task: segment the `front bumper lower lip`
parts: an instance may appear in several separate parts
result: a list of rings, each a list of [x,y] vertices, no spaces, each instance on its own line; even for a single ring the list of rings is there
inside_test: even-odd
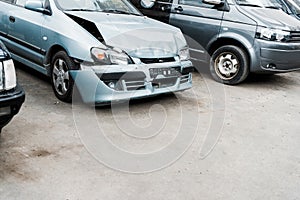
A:
[[[300,52],[300,43],[288,43],[274,42],[260,40],[260,61],[261,67],[263,70],[272,72],[276,73],[287,72],[293,71],[300,70],[300,58],[299,60]]]
[[[94,70],[71,70],[70,73],[75,82],[81,97],[84,103],[90,104],[94,104],[94,103],[99,105],[104,104],[109,104],[112,102],[122,102],[128,100],[134,99],[145,98],[157,95],[166,93],[170,93],[184,90],[188,89],[192,87],[192,73],[188,73],[184,75],[175,78],[174,84],[164,87],[160,87],[154,84],[155,81],[150,79],[149,69],[154,66],[150,66],[142,70],[141,68],[136,68],[137,72],[143,71],[145,74],[145,78],[143,82],[143,89],[130,90],[130,91],[126,89],[121,91],[116,90],[112,89],[100,79],[97,75]],[[188,65],[184,65],[187,67],[192,67],[191,61]],[[110,71],[106,69],[106,73],[110,73]],[[127,72],[134,72],[134,70],[131,70]],[[161,81],[165,78],[160,77]],[[112,70],[116,73],[115,69]]]

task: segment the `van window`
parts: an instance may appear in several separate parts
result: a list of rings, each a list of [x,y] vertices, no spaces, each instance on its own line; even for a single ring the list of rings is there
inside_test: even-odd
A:
[[[179,4],[192,6],[201,7],[211,8],[215,6],[203,3],[203,1],[201,0],[179,0]]]
[[[14,3],[14,0],[0,0],[0,1],[12,4]]]
[[[267,7],[274,8],[278,8],[279,10],[280,6],[279,3],[275,0],[236,0],[237,3],[242,6],[249,6],[253,7],[254,6],[258,7],[262,7],[269,8]]]
[[[285,2],[287,3],[294,13],[298,16],[300,16],[300,0],[286,0]]]
[[[16,5],[24,6],[26,2],[26,0],[17,0],[16,3]]]

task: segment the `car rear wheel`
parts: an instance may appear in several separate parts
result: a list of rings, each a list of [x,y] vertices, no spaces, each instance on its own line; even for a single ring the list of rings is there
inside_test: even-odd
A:
[[[53,89],[56,96],[56,97],[62,101],[67,102],[71,102],[72,100],[72,96],[74,84],[74,82],[72,78],[69,73],[69,70],[73,68],[75,65],[74,61],[68,56],[66,52],[62,51],[58,51],[53,57],[51,64],[51,80]]]
[[[232,85],[237,84],[241,82],[246,79],[249,73],[248,59],[246,54],[244,50],[236,46],[231,45],[227,45],[219,48],[213,53],[211,60],[210,67],[210,71],[213,78],[217,81],[225,84]]]

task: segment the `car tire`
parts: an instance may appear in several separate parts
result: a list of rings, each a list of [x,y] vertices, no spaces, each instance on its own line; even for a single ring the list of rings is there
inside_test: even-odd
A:
[[[248,58],[244,50],[239,47],[231,45],[226,45],[217,49],[212,55],[210,63],[210,71],[213,78],[213,79],[217,81],[225,84],[232,85],[238,84],[245,80],[247,77],[249,73],[249,63]]]
[[[0,135],[4,126],[5,127],[11,120],[12,120],[13,116],[5,116],[1,118],[0,121]]]
[[[73,60],[69,57],[65,51],[59,51],[53,56],[51,64],[51,79],[52,87],[57,98],[60,100],[68,103],[72,101],[73,90],[74,86],[74,81],[70,75],[69,70],[75,67],[75,64]]]

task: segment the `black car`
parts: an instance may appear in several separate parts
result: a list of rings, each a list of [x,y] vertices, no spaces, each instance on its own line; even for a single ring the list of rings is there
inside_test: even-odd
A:
[[[23,89],[18,85],[16,78],[16,74],[14,64],[8,51],[2,42],[0,40],[0,133],[2,129],[2,128],[10,122],[14,115],[15,115],[19,112],[20,108],[23,103],[25,99],[25,93]]]

